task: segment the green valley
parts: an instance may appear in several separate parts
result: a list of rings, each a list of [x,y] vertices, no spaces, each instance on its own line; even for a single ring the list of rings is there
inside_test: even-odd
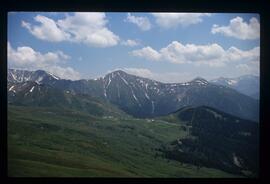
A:
[[[9,105],[8,110],[8,176],[33,176],[82,177],[223,177],[243,177],[240,175],[234,175],[217,169],[202,167],[199,170],[196,166],[168,159],[163,156],[162,152],[158,151],[161,146],[173,141],[180,137],[184,138],[188,135],[187,131],[183,129],[184,124],[166,123],[162,120],[154,119],[137,119],[126,116],[93,116],[86,113],[73,110],[55,108],[37,107],[30,107]]]

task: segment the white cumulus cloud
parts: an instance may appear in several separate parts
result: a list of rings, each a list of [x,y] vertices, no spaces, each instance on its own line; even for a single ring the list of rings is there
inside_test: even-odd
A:
[[[63,64],[71,57],[61,52],[63,51],[59,51],[43,53],[36,51],[32,48],[27,46],[19,47],[17,47],[17,49],[12,48],[12,47],[8,41],[8,64],[9,68],[13,68],[29,70],[39,70],[37,69],[45,70],[54,74],[62,78],[75,80],[80,78],[80,74],[76,71],[70,67],[64,67],[60,65]]]
[[[135,16],[134,16],[129,13],[127,15],[127,19],[126,17],[125,21],[128,22],[132,23],[138,26],[142,31],[146,31],[150,30],[152,26],[148,18],[147,17]]]
[[[154,72],[146,68],[123,68],[122,70],[130,74],[131,74],[142,77],[151,79],[162,82],[167,83],[174,83],[185,82],[193,79],[193,75],[190,74],[192,73],[184,72],[165,72],[161,73],[157,72]]]
[[[148,46],[146,47],[145,47],[141,49],[135,50],[131,52],[131,55],[144,58],[148,60],[159,61],[161,58],[161,54],[157,51]]]
[[[251,74],[256,75],[260,75],[260,63],[257,61],[250,61],[252,62],[244,63],[243,63],[236,65],[236,67],[238,71],[241,75]]]
[[[155,18],[156,23],[161,27],[166,28],[170,28],[179,26],[179,25],[184,27],[190,25],[199,23],[203,21],[202,17],[212,15],[209,13],[152,13],[152,14]]]
[[[248,61],[259,61],[260,53],[260,47],[255,47],[252,49],[246,51],[238,49],[239,48],[234,47],[230,47],[227,51],[226,59],[229,61],[239,61],[243,60]]]
[[[241,50],[235,47],[230,47],[229,49],[225,50],[219,45],[215,43],[211,44],[203,45],[187,44],[185,45],[177,41],[173,41],[173,42],[158,51],[148,46],[138,50],[134,50],[130,53],[131,55],[143,58],[147,60],[158,61],[165,61],[178,64],[183,64],[185,63],[197,65],[206,65],[214,67],[219,67],[223,66],[228,62],[232,62],[247,61],[245,62],[254,61],[259,61],[260,52],[260,48],[256,47],[247,51]]]
[[[254,17],[249,20],[249,22],[244,22],[243,18],[239,17],[237,17],[235,18],[230,20],[230,22],[228,26],[221,26],[214,24],[210,32],[213,34],[219,33],[229,37],[232,37],[243,40],[251,40],[260,38],[260,24],[258,20]]]
[[[139,76],[147,78],[151,78],[154,79],[154,75],[152,71],[148,69],[144,68],[124,68],[122,69],[128,73]]]
[[[129,40],[123,41],[120,43],[123,45],[132,47],[140,45],[139,41],[135,40],[127,39]]]
[[[237,68],[241,71],[249,73],[250,72],[250,68],[249,65],[245,64],[240,64],[235,67]]]
[[[54,20],[51,19],[44,16],[38,15],[34,18],[35,21],[40,23],[40,25],[31,25],[30,23],[23,21],[22,22],[22,27],[26,28],[31,34],[38,38],[42,40],[46,40],[54,42],[58,42],[63,41],[69,39],[70,35],[61,30]]]
[[[67,14],[65,18],[57,20],[52,19],[44,16],[38,15],[33,19],[40,24],[36,25],[33,25],[30,23],[22,21],[22,26],[28,30],[34,36],[39,39],[53,42],[68,41],[72,42],[83,43],[89,46],[94,47],[109,47],[117,45],[119,41],[119,37],[112,32],[106,25],[108,21],[106,17],[105,13],[97,13],[93,12],[89,13],[83,12],[78,12],[73,15]]]
[[[63,67],[55,65],[53,66],[49,66],[51,67],[44,68],[44,70],[48,71],[63,79],[77,80],[81,78],[80,73],[73,69],[74,68],[68,67]]]

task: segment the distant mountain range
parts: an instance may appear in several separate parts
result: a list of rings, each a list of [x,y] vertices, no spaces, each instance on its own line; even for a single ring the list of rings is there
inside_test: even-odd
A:
[[[165,115],[186,106],[193,106],[195,107],[203,105],[215,108],[224,112],[243,118],[258,121],[259,115],[259,104],[258,100],[254,99],[239,92],[231,88],[211,83],[201,78],[197,78],[189,82],[183,83],[163,83],[149,79],[128,74],[120,70],[112,72],[103,77],[92,80],[79,80],[75,81],[60,79],[60,78],[42,70],[34,71],[28,71],[8,69],[8,99],[9,103],[19,103],[23,105],[28,105],[35,104],[43,98],[44,103],[40,103],[44,105],[52,101],[49,105],[61,103],[58,99],[60,95],[65,96],[68,94],[77,99],[76,104],[84,104],[85,99],[77,96],[84,96],[97,99],[102,103],[110,103],[118,107],[122,110],[131,115],[142,118],[147,117],[153,117]],[[61,102],[65,102],[63,106],[67,104],[68,100],[66,99]]]
[[[260,87],[260,80],[258,76],[250,75],[245,75],[240,77],[234,78],[226,78],[222,77],[209,81],[215,84],[221,85],[232,88],[242,93],[252,97],[256,99],[259,99]]]
[[[258,151],[259,147],[259,124],[233,116],[209,107],[203,106],[198,107],[184,107],[168,116],[162,117],[163,121],[187,125],[183,127],[190,133],[187,137],[178,139],[164,146],[161,150],[167,158],[177,160],[183,163],[191,163],[199,167],[202,166],[217,168],[230,172],[239,173],[246,173],[246,171],[252,171],[257,174],[259,167],[259,155]]]

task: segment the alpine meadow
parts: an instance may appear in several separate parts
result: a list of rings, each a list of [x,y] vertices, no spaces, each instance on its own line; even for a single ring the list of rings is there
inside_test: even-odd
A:
[[[145,13],[124,12],[120,13],[104,12],[8,12],[8,31],[7,56],[8,62],[7,81],[8,103],[8,177],[82,177],[101,178],[106,177],[129,178],[257,178],[259,174],[259,134],[260,70],[260,18],[259,14],[243,13]]]

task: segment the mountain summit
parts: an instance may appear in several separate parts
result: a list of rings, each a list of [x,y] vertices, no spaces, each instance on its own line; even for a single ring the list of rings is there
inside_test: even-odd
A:
[[[7,75],[8,82],[17,83],[21,82],[34,81],[37,83],[49,83],[57,81],[55,80],[60,80],[60,78],[48,72],[42,70],[32,71],[22,70],[12,69],[8,69],[8,77]]]
[[[203,78],[199,77],[197,77],[190,82],[191,83],[195,83],[203,85],[205,85],[209,84],[207,80]]]

